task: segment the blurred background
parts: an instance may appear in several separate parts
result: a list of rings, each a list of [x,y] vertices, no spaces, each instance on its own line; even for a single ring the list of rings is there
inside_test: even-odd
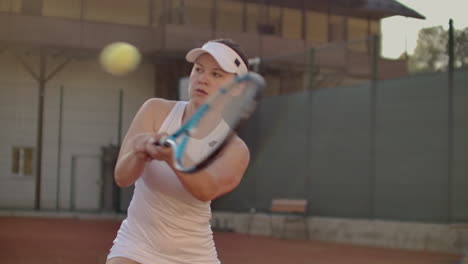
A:
[[[304,228],[308,232],[305,238],[404,248],[462,252],[468,247],[468,36],[467,2],[460,0],[442,1],[348,0],[131,0],[0,0],[0,208],[3,214],[61,214],[124,215],[131,198],[133,187],[118,189],[113,182],[113,170],[121,141],[133,117],[143,102],[152,97],[183,100],[190,68],[184,57],[187,51],[211,39],[230,38],[239,43],[251,59],[251,68],[265,76],[268,84],[258,111],[240,132],[252,151],[251,164],[240,186],[233,192],[213,201],[213,228],[262,235],[275,235],[267,225],[273,199],[305,199],[305,227],[297,225],[285,233],[290,237],[304,237]],[[134,45],[143,53],[143,62],[136,71],[124,77],[111,76],[102,70],[98,61],[99,52],[106,44],[122,40]]]

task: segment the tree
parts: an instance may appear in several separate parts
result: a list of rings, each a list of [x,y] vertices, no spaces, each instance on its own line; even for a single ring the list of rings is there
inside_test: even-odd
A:
[[[419,33],[416,47],[413,54],[409,56],[408,63],[409,72],[426,72],[447,70],[448,64],[448,31],[444,30],[442,26],[426,28],[420,30]],[[454,30],[454,66],[459,67],[468,66],[468,27],[463,30]]]
[[[455,45],[454,49],[455,55],[455,67],[463,67],[468,66],[468,27],[463,30],[455,33]]]

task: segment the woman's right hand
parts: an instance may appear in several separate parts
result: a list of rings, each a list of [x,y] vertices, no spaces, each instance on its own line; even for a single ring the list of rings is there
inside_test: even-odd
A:
[[[170,161],[172,156],[172,152],[171,148],[166,147],[157,145],[155,144],[163,137],[168,135],[165,133],[156,134],[150,133],[142,133],[134,137],[133,143],[133,153],[141,160],[148,161],[154,159],[159,160]]]
[[[158,152],[154,143],[158,135],[154,132],[159,130],[162,123],[173,107],[173,102],[162,99],[153,98],[146,101],[138,111],[133,119],[127,132],[122,142],[118,158],[115,169],[114,177],[117,184],[122,187],[131,186],[142,174],[148,161],[154,159],[158,156],[154,154]]]
[[[153,139],[152,134],[148,133],[142,133],[135,136],[132,143],[133,146],[132,151],[135,156],[141,160],[147,161],[150,160],[150,156],[147,152],[147,146]]]

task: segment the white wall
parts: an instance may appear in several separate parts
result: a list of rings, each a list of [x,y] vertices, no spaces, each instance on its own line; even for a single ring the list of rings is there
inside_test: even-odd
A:
[[[122,135],[123,137],[134,115],[144,101],[153,96],[154,90],[154,68],[149,64],[143,63],[138,70],[125,77],[114,77],[102,71],[95,57],[91,55],[85,58],[73,59],[56,75],[46,84],[45,97],[41,204],[43,209],[55,209],[56,205],[58,170],[60,179],[59,205],[61,209],[68,209],[70,204],[70,189],[71,159],[73,155],[78,156],[86,155],[97,156],[101,153],[101,146],[117,143],[118,128],[119,90],[124,91]],[[0,54],[0,208],[32,208],[34,204],[34,176],[19,178],[14,176],[11,171],[11,156],[12,146],[31,146],[36,147],[38,86],[36,82],[19,61],[9,50]],[[63,87],[63,112],[61,158],[58,158],[60,87]],[[48,58],[49,73],[64,60],[64,57]],[[23,58],[37,70],[38,58],[31,55]],[[56,168],[60,159],[60,169]]]

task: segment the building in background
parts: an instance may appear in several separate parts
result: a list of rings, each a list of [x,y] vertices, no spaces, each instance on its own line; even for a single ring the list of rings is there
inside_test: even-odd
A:
[[[392,0],[208,0],[0,0],[0,120],[3,136],[0,141],[0,208],[29,208],[57,210],[99,210],[108,205],[109,195],[105,187],[110,179],[102,179],[100,164],[102,146],[119,144],[134,114],[143,101],[151,97],[178,99],[180,79],[189,73],[190,67],[183,57],[188,50],[213,38],[231,38],[240,43],[250,57],[259,57],[262,62],[260,69],[269,83],[264,95],[276,95],[306,90],[308,72],[313,70],[317,86],[327,87],[370,80],[371,74],[372,35],[380,35],[380,19],[396,15],[419,18],[424,16]],[[97,61],[99,52],[103,46],[114,41],[126,41],[137,46],[144,53],[144,61],[139,70],[124,78],[111,77],[102,71]],[[405,61],[378,58],[379,78],[385,79],[403,76],[407,73]],[[309,57],[309,48],[316,48],[313,63]]]
[[[171,88],[177,83],[179,77],[187,74],[183,56],[186,51],[210,39],[225,37],[233,38],[242,45],[250,57],[258,57],[275,62],[270,63],[271,84],[281,82],[280,76],[291,76],[291,65],[310,62],[300,60],[293,54],[304,56],[304,51],[312,47],[320,47],[335,42],[335,47],[319,49],[315,67],[325,73],[330,69],[340,73],[341,81],[369,79],[368,55],[372,52],[372,45],[369,39],[374,35],[380,35],[380,20],[386,17],[397,15],[416,18],[425,17],[393,0],[319,0],[315,1],[297,0],[137,0],[130,1],[112,0],[87,1],[83,0],[2,0],[0,6],[0,17],[3,27],[0,33],[0,39],[7,43],[15,43],[72,50],[76,55],[99,50],[104,45],[112,41],[121,40],[133,43],[143,51],[148,59],[154,63],[155,83],[165,85],[155,88],[155,95],[170,98],[177,97],[176,90]],[[406,74],[406,62],[399,60],[379,59],[381,78],[392,78]],[[271,85],[266,89],[266,94],[279,94],[303,88],[304,85],[291,85],[283,91],[278,85]]]

